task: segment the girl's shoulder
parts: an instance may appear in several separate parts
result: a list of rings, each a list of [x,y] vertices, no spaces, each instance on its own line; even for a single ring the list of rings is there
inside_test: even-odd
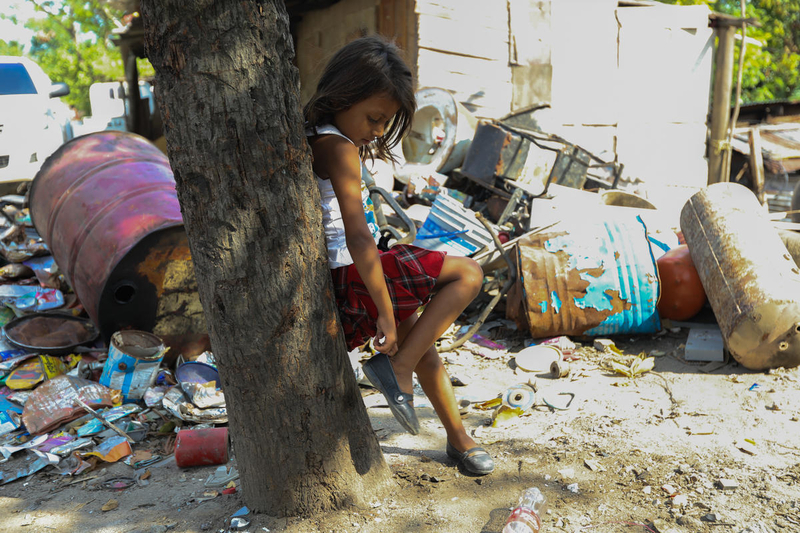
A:
[[[314,171],[321,179],[327,179],[332,175],[350,174],[354,173],[360,176],[360,159],[358,149],[348,138],[335,134],[319,132],[320,133],[308,137],[309,143],[312,150]]]
[[[328,154],[335,156],[349,155],[354,154],[358,157],[358,149],[350,140],[345,137],[332,134],[320,133],[320,134],[308,137],[309,143],[315,156],[316,157]]]
[[[336,135],[348,140],[349,140],[337,127],[332,124],[324,124],[313,127],[306,127],[306,136],[316,136],[330,134]]]

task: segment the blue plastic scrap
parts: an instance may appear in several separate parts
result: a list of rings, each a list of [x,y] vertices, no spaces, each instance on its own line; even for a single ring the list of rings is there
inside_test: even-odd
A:
[[[250,512],[249,508],[246,505],[235,512],[230,516],[235,517],[239,517],[248,515]]]
[[[558,314],[561,308],[562,304],[561,300],[560,300],[556,291],[552,291],[551,294],[551,304],[555,313]]]

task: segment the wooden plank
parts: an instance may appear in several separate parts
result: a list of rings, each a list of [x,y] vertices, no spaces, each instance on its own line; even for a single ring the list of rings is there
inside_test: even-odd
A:
[[[750,152],[749,163],[750,171],[752,179],[754,192],[760,203],[763,205],[765,201],[764,184],[764,169],[761,145],[761,140],[758,128],[750,128],[748,134]]]
[[[380,0],[377,10],[377,18],[376,25],[380,34],[394,41],[400,49],[407,63],[412,67],[416,62],[416,35],[415,28],[413,7],[410,3],[414,0]]]
[[[512,99],[511,70],[509,63],[509,13],[508,0],[416,0],[415,9],[418,29],[417,72],[419,87],[438,87],[452,91],[457,100],[476,116],[480,118],[498,118],[510,112]]]
[[[552,115],[565,124],[572,123],[616,124],[616,106],[617,46],[618,24],[615,16],[616,0],[595,0],[588,2],[581,0],[559,0],[551,3],[551,22],[552,26],[551,59],[553,67],[552,84]]]
[[[509,5],[510,40],[509,47],[509,61],[512,73],[513,91],[511,109],[519,109],[540,103],[550,103],[552,99],[552,82],[553,70],[552,63],[551,0],[510,0]]]
[[[380,0],[378,5],[377,20],[377,28],[379,33],[385,37],[394,39],[399,46],[404,47],[399,40],[405,37],[402,33],[398,37],[397,24],[398,20],[396,9],[402,4],[402,0]]]
[[[418,24],[419,46],[435,50],[439,50],[466,56],[483,58],[508,62],[508,27],[498,29],[470,23],[473,21],[454,20],[424,15],[420,15]]]
[[[335,52],[345,44],[356,37],[377,32],[377,0],[350,0],[334,4],[328,8],[305,13],[297,26],[296,59],[300,76],[301,102],[305,103],[313,94],[318,80],[326,63]]]
[[[707,184],[707,167],[704,142],[707,134],[706,124],[674,123],[638,123],[632,120],[621,121],[617,127],[617,144],[616,149],[619,159],[625,166],[625,174],[633,179],[638,178],[650,186],[665,186],[700,187]],[[669,160],[668,166],[662,163]]]
[[[428,15],[458,20],[474,25],[481,24],[499,28],[508,25],[507,0],[462,0],[454,1],[416,0],[416,12],[421,15]]]
[[[772,221],[772,226],[778,230],[795,231],[800,231],[800,223],[792,222]]]
[[[617,15],[621,25],[619,51],[620,89],[619,100],[621,119],[656,122],[682,122],[705,123],[708,110],[708,92],[714,40],[713,30],[707,27],[708,8],[704,6],[699,10],[684,7],[665,6],[656,9],[618,8]],[[706,16],[697,18],[705,10]]]
[[[511,84],[510,71],[505,62],[460,56],[421,47],[419,51],[418,69],[419,69],[420,84],[429,84],[428,80],[448,78],[454,74],[461,83],[466,79],[470,80],[470,86],[462,87],[450,86],[444,87],[453,91],[458,89],[475,93],[479,90],[485,91],[480,96],[487,97]]]
[[[438,87],[449,90],[454,93],[455,98],[477,116],[498,118],[509,112],[512,88],[509,69],[507,63],[466,57],[420,48],[418,63],[418,86],[423,87]]]

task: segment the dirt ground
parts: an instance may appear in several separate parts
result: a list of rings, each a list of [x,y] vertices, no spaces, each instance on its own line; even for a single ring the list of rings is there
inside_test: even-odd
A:
[[[466,350],[444,354],[451,374],[467,384],[456,388],[457,395],[472,402],[465,410],[465,422],[476,439],[494,456],[497,466],[493,474],[480,478],[461,475],[445,453],[444,431],[430,407],[418,407],[423,431],[416,437],[403,432],[373,389],[362,388],[368,411],[396,483],[393,492],[367,509],[350,509],[308,519],[282,519],[250,513],[248,532],[461,532],[500,533],[509,511],[525,488],[537,486],[548,500],[542,531],[762,533],[800,531],[800,371],[796,368],[754,373],[734,363],[688,363],[683,356],[688,329],[672,328],[653,336],[612,338],[625,354],[647,353],[655,356],[655,369],[633,379],[603,369],[605,354],[593,349],[591,339],[580,340],[568,378],[551,378],[546,361],[538,372],[527,373],[515,368],[514,355],[531,341],[503,327],[492,330],[508,351]],[[228,531],[230,516],[243,506],[240,493],[204,498],[204,481],[216,467],[181,469],[171,461],[151,468],[146,486],[135,485],[123,490],[107,489],[103,483],[115,477],[135,475],[132,468],[120,462],[72,479],[42,473],[0,487],[0,531],[40,533],[61,532],[132,533]],[[534,410],[492,428],[492,411],[474,408],[478,402],[495,398],[510,386],[534,379],[538,388]],[[119,507],[105,512],[101,508],[114,498]],[[22,460],[14,456],[2,469],[6,471]]]

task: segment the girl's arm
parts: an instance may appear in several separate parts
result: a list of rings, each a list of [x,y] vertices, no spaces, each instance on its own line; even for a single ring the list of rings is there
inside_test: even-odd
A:
[[[333,135],[317,138],[313,146],[315,171],[318,176],[330,179],[342,213],[347,245],[357,270],[377,308],[378,314],[375,347],[380,352],[392,355],[397,352],[397,336],[393,306],[388,291],[377,247],[367,224],[362,201],[361,182],[361,167],[357,148],[345,139]]]

